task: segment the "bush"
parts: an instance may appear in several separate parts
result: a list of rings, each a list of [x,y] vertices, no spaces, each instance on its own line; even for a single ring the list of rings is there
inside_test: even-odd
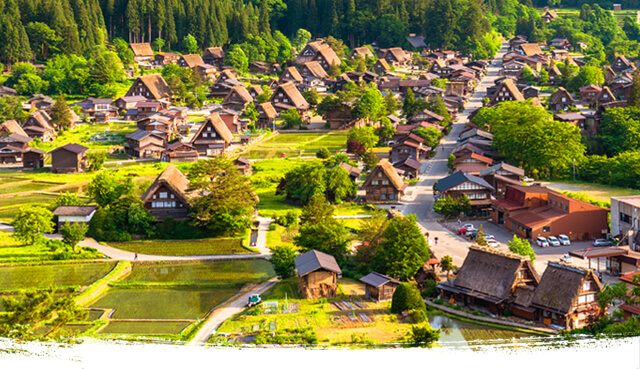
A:
[[[425,302],[422,299],[418,290],[415,286],[406,282],[400,284],[396,289],[392,297],[391,312],[396,314],[404,311],[417,309],[425,312],[426,308]]]
[[[270,223],[268,230],[271,231],[275,231],[277,227],[277,224],[273,223]]]
[[[424,289],[422,293],[423,298],[424,297],[431,297],[438,294],[437,282],[434,280],[426,280],[424,283]]]
[[[444,302],[441,298],[437,298],[439,299],[436,299],[433,301],[435,304],[442,305],[444,304]]]
[[[414,345],[424,347],[431,347],[433,343],[439,340],[440,336],[440,330],[436,329],[432,329],[430,325],[427,323],[422,326],[413,325],[411,331],[410,338]]]
[[[322,159],[326,159],[330,157],[331,157],[331,153],[326,147],[323,147],[316,153],[316,157]]]
[[[419,323],[423,322],[426,318],[426,309],[424,310],[414,309],[409,312],[409,314],[412,319],[414,323]]]

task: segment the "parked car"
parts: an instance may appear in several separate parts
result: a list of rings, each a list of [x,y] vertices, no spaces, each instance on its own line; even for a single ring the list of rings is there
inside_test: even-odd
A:
[[[468,228],[464,234],[464,235],[470,239],[475,239],[477,235],[478,231],[476,230],[469,230]]]
[[[490,239],[486,241],[488,246],[492,247],[496,247],[500,246],[500,243],[494,239]]]
[[[249,297],[248,302],[248,307],[256,306],[257,305],[261,303],[261,296],[258,294],[253,294]]]
[[[535,181],[535,179],[525,176],[524,178],[524,182],[527,183],[531,183]]]
[[[536,242],[539,247],[547,247],[550,245],[545,237],[537,237]]]
[[[485,235],[485,239],[487,240],[491,239],[495,239],[494,235]]]
[[[468,231],[477,231],[473,224],[465,224],[459,229],[458,234],[464,234]]]
[[[568,254],[566,254],[559,259],[561,260],[559,261],[564,262],[569,264],[573,262],[572,256]]]
[[[613,244],[612,242],[606,239],[604,239],[600,238],[602,239],[597,239],[593,241],[593,246],[596,247],[612,246]]]
[[[561,245],[564,246],[569,246],[571,243],[569,237],[563,234],[561,234],[558,236],[558,240],[559,240]]]
[[[550,246],[557,247],[561,246],[560,241],[554,236],[549,236],[548,238],[548,242]]]

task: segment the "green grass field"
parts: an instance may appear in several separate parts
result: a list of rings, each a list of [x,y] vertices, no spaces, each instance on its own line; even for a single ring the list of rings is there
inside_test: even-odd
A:
[[[110,318],[115,319],[190,319],[203,318],[208,311],[236,294],[240,290],[236,288],[209,288],[205,289],[189,288],[161,288],[139,289],[116,289],[110,290],[91,306],[98,308],[112,308],[116,310]]]
[[[30,288],[41,288],[71,286],[86,286],[91,284],[106,275],[114,266],[116,262],[99,262],[95,263],[83,263],[44,265],[26,266],[12,266],[0,267],[0,290],[14,290]]]
[[[617,11],[613,11],[613,15],[616,20],[621,27],[625,17],[628,16],[632,17],[633,19],[637,19],[637,10],[627,9]],[[580,8],[569,8],[553,9],[556,13],[560,17],[567,16],[578,17],[580,14]],[[543,15],[545,12],[543,8],[536,8],[536,9],[540,15]],[[603,9],[612,12],[612,7],[608,7]]]
[[[145,254],[173,256],[178,255],[182,256],[187,255],[212,255],[241,254],[249,254],[253,252],[242,246],[242,239],[208,239],[206,240],[170,241],[145,241],[141,242],[109,243],[109,246],[128,251]]]
[[[173,321],[165,322],[139,322],[135,321],[131,322],[127,321],[115,321],[110,323],[98,333],[101,334],[112,334],[116,335],[120,334],[129,335],[140,335],[144,336],[149,335],[160,335],[173,334],[177,335],[191,324],[190,322],[177,322]]]
[[[346,148],[347,132],[316,133],[310,132],[306,133],[283,133],[263,142],[240,156],[252,159],[260,159],[281,158],[283,154],[287,157],[314,156],[319,149],[325,147],[332,152],[340,151]]]
[[[568,181],[560,182],[550,182],[542,181],[541,184],[555,190],[561,191],[582,192],[594,199],[599,201],[610,202],[610,197],[631,196],[640,194],[640,190],[598,184]]]
[[[184,283],[188,282],[201,283],[213,282],[230,283],[258,283],[272,278],[275,274],[271,263],[265,260],[229,260],[227,261],[209,261],[193,262],[134,264],[132,273],[124,280],[130,282],[155,283],[169,282]]]
[[[0,208],[4,208],[14,206],[28,204],[48,204],[54,202],[59,196],[51,194],[30,194],[32,195],[24,196],[17,195],[9,197],[0,198]]]
[[[0,194],[5,194],[26,192],[33,191],[43,191],[49,188],[57,186],[64,183],[55,184],[55,183],[29,182],[31,183],[25,183],[16,185],[12,185],[3,187],[0,187]]]
[[[69,143],[80,143],[90,149],[100,149],[104,150],[111,146],[121,144],[125,141],[124,136],[136,130],[136,123],[122,123],[121,122],[106,124],[79,124],[74,129],[61,132],[52,142],[41,143],[37,145],[37,148],[47,151],[51,150]],[[103,134],[106,133],[112,133],[120,139],[116,141],[106,142],[92,142],[91,137],[96,134]]]

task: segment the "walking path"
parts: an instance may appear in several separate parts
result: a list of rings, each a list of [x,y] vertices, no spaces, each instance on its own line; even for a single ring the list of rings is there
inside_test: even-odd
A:
[[[239,313],[245,309],[249,298],[253,294],[261,294],[267,291],[275,285],[278,281],[277,277],[271,279],[255,288],[242,294],[234,299],[226,303],[221,307],[213,311],[209,316],[202,327],[188,345],[193,346],[197,346],[206,343],[210,336],[212,336],[224,321]]]

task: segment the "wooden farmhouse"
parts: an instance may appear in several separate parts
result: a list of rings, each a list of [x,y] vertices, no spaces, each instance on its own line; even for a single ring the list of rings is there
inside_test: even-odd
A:
[[[374,56],[370,49],[369,48],[365,46],[366,47],[360,47],[354,48],[352,52],[349,56],[348,59],[353,60],[357,58],[357,57],[361,57],[362,59],[373,58]]]
[[[372,299],[377,302],[388,301],[392,299],[393,294],[400,283],[400,281],[391,277],[376,272],[372,272],[359,280],[365,284],[365,296]]]
[[[525,173],[523,169],[519,168],[503,162],[500,163],[492,166],[483,170],[479,174],[479,176],[493,186],[495,190],[493,194],[498,198],[503,198],[506,192],[506,187],[509,185],[522,185]]]
[[[199,54],[187,54],[185,55],[181,55],[178,61],[178,65],[183,68],[188,68],[193,69],[197,67],[199,65],[205,64],[205,63],[202,58]]]
[[[272,104],[270,102],[266,102],[261,104],[257,105],[256,110],[258,113],[258,119],[256,123],[256,127],[260,129],[269,128],[273,128],[278,115]]]
[[[441,199],[447,196],[454,198],[465,196],[469,198],[472,208],[478,212],[491,212],[491,194],[495,188],[482,178],[460,171],[454,173],[436,182],[435,188]]]
[[[212,113],[200,127],[191,140],[190,144],[195,147],[200,156],[214,156],[221,155],[229,146],[233,138],[233,136],[224,122],[220,117],[218,113]]]
[[[22,129],[30,138],[37,138],[44,142],[51,142],[57,135],[55,130],[51,124],[51,119],[48,113],[43,110],[37,110],[29,115],[28,117],[22,125]]]
[[[294,259],[298,276],[298,291],[301,296],[306,299],[331,298],[337,296],[337,279],[341,277],[342,272],[334,257],[316,250],[311,250],[299,256]]]
[[[490,105],[492,106],[504,101],[524,101],[524,97],[518,89],[512,79],[506,78],[498,87],[495,93],[490,101]]]
[[[550,110],[559,111],[566,111],[570,106],[574,106],[574,100],[568,91],[562,87],[559,87],[557,91],[551,96],[551,100],[549,106]]]
[[[70,143],[52,150],[50,153],[52,159],[51,170],[52,173],[74,173],[83,172],[88,169],[86,154],[88,148],[79,144],[74,143]]]
[[[232,88],[222,102],[222,106],[226,109],[230,109],[238,111],[243,111],[247,105],[249,103],[253,101],[253,98],[248,91],[243,85],[239,85]]]
[[[396,170],[387,159],[382,159],[372,171],[365,181],[363,187],[366,192],[366,202],[395,202],[401,199],[407,186],[399,175]]]
[[[149,74],[137,78],[125,95],[126,96],[142,96],[150,100],[171,99],[171,91],[168,85],[164,79],[160,74]]]
[[[193,162],[198,161],[199,156],[197,151],[194,146],[184,142],[179,141],[167,145],[166,149],[162,152],[161,157],[161,161],[166,162]]]
[[[391,69],[388,63],[383,59],[379,59],[374,63],[373,68],[375,73],[381,76],[387,74]]]
[[[25,153],[30,150],[29,143],[33,140],[29,137],[18,133],[13,133],[4,136],[0,136],[0,164],[12,164],[21,162]]]
[[[635,69],[635,66],[623,55],[619,55],[614,61],[611,67],[615,73],[621,73],[628,70]]]
[[[155,65],[163,66],[171,64],[177,64],[180,57],[181,56],[175,53],[159,53],[154,56],[154,61]]]
[[[57,225],[59,230],[61,226],[67,223],[71,224],[76,223],[83,223],[88,224],[99,207],[95,206],[95,205],[77,206],[62,205],[57,207],[53,213],[53,215],[58,217]]]
[[[523,256],[487,247],[473,245],[469,249],[467,256],[456,277],[438,285],[442,298],[446,301],[459,303],[465,306],[477,307],[497,315],[503,315],[506,310],[510,310],[514,315],[528,319],[534,319],[535,309],[529,307],[526,297],[531,298],[534,289],[538,286],[540,279],[528,256]]]
[[[137,130],[125,136],[128,141],[124,144],[125,152],[126,154],[136,158],[140,158],[159,157],[161,153],[165,150],[165,142],[164,137],[147,130]]]
[[[153,51],[151,47],[150,43],[133,43],[129,45],[134,54],[134,62],[136,63],[145,62],[149,62],[153,59],[154,55]]]
[[[149,210],[152,216],[158,221],[162,221],[168,217],[171,217],[177,220],[183,220],[189,217],[188,189],[189,185],[188,179],[173,165],[168,165],[165,169],[155,180],[147,190],[141,197],[145,208]]]
[[[223,51],[221,47],[208,47],[205,51],[202,57],[203,61],[208,64],[220,66],[224,63],[225,56],[225,52]]]
[[[22,155],[23,168],[28,169],[38,169],[44,167],[44,155],[47,153],[43,150],[32,148],[28,148]]]
[[[293,67],[288,67],[283,73],[280,78],[279,81],[280,84],[288,82],[292,82],[295,84],[299,84],[303,82],[303,79],[299,72],[296,68],[292,66]]]
[[[601,291],[602,286],[598,278],[592,270],[562,263],[549,262],[533,294],[530,306],[537,309],[535,319],[547,325],[555,325],[568,330],[582,328],[596,321],[602,313],[598,301],[597,294]]]
[[[278,86],[273,93],[270,99],[270,102],[278,113],[292,109],[297,109],[299,114],[305,122],[309,120],[308,109],[309,111],[309,105],[300,92],[293,83],[287,82]]]

